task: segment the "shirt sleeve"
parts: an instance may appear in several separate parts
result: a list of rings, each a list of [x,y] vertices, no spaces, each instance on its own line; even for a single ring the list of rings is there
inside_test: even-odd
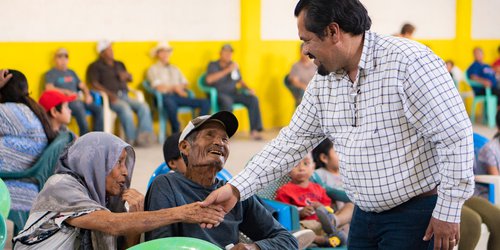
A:
[[[285,189],[286,187],[287,186],[283,186],[277,190],[275,198],[276,201],[279,201],[284,203],[291,204],[291,202],[290,198]]]
[[[47,73],[46,71],[45,78],[45,85],[49,83],[51,84],[55,84],[57,79],[57,78],[53,72],[52,71],[48,71]]]
[[[207,69],[207,75],[210,74],[220,71],[218,67],[217,62],[210,62]]]
[[[72,70],[70,70],[70,71],[74,78],[77,85],[77,87],[80,91],[79,85],[81,82],[81,81],[77,74]]]
[[[162,209],[167,208],[175,207],[174,197],[171,191],[175,190],[170,187],[170,182],[163,176],[158,176],[153,182],[150,187],[146,198],[145,205],[145,211],[153,211]],[[175,224],[170,224],[145,233],[145,237],[146,241],[161,238],[175,236],[174,233],[176,231],[177,225]]]
[[[296,239],[273,218],[271,213],[267,210],[265,208],[255,196],[253,196],[243,202],[244,213],[243,220],[239,227],[240,231],[253,240],[255,244],[257,244],[261,250],[288,249],[298,249],[298,243]]]
[[[472,126],[460,96],[454,84],[441,59],[429,52],[409,63],[406,73],[403,102],[405,115],[409,121],[425,139],[433,142],[439,161],[431,164],[437,164],[438,172],[434,177],[440,179],[437,203],[433,212],[433,217],[443,221],[456,223],[460,221],[461,208],[463,204],[473,193],[474,184],[473,167],[474,152],[473,147]]]
[[[478,76],[479,78],[480,74],[480,69],[478,64],[477,63],[473,63],[467,70],[467,76],[470,77],[473,75]]]
[[[99,82],[99,71],[98,71],[96,63],[95,62],[91,64],[90,64],[88,68],[87,69],[86,75],[87,81],[91,84],[93,84],[95,82]]]
[[[155,87],[161,84],[161,80],[155,66],[151,66],[148,70],[147,73],[147,77],[151,87]]]
[[[264,147],[264,149],[252,158],[242,172],[228,182],[238,189],[242,200],[249,197],[259,190],[273,181],[285,175],[310,151],[324,139],[325,135],[322,129],[316,106],[318,97],[314,82],[308,85],[308,87],[301,103],[296,110],[289,125],[281,130],[278,136]]]

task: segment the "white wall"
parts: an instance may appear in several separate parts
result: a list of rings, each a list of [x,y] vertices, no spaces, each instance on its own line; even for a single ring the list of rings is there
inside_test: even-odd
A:
[[[500,0],[474,0],[472,8],[472,37],[475,39],[500,39]]]
[[[420,39],[453,39],[455,36],[456,6],[456,0],[361,0],[367,9],[368,13],[372,20],[372,30],[384,34],[398,34],[403,23],[408,22],[414,24],[417,28],[414,37]],[[297,33],[296,20],[293,14],[296,1],[284,0],[262,0],[262,26],[261,35],[263,40],[294,40],[298,39]]]
[[[93,41],[106,38],[114,40],[129,41],[166,40],[202,41],[217,40],[240,40],[240,1],[232,0],[0,0],[0,41]]]

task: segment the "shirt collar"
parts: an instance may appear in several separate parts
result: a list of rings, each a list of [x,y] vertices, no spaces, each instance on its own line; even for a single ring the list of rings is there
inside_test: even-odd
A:
[[[373,53],[374,39],[375,34],[374,33],[370,31],[366,31],[364,35],[364,40],[362,53],[359,64],[358,63],[359,69],[365,70],[370,69],[374,67],[374,62],[373,57],[374,57]]]

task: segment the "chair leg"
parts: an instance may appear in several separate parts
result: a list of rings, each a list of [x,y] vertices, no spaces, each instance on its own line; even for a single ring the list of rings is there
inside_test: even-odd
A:
[[[487,115],[487,123],[490,128],[494,128],[496,124],[496,120],[497,104],[497,96],[492,96],[488,98],[486,105],[487,105],[486,109]]]

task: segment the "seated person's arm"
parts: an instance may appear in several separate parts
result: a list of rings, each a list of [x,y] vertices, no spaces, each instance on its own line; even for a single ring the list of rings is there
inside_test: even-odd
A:
[[[484,86],[487,87],[491,87],[492,84],[491,81],[485,78],[479,77],[478,75],[472,74],[470,76],[471,81],[472,80],[478,82]]]
[[[212,207],[209,209],[203,208],[197,203],[193,203],[187,205],[154,211],[123,213],[115,213],[108,211],[97,211],[78,217],[65,220],[69,225],[80,228],[99,231],[116,236],[123,235],[136,235],[164,226],[179,222],[190,223],[209,223],[218,224],[222,221],[224,214],[221,207]]]
[[[488,175],[499,175],[499,172],[497,167],[495,166],[486,166],[486,171]]]
[[[78,85],[78,88],[84,93],[85,99],[85,103],[89,104],[93,102],[93,100],[92,95],[91,95],[89,90],[86,85],[82,82],[81,81]]]
[[[233,69],[237,68],[237,64],[235,63],[234,62],[227,67],[221,70],[217,70],[217,62],[215,63],[210,63],[208,67],[206,79],[206,83],[209,85],[212,85],[219,80],[225,76],[231,73]]]
[[[156,68],[152,67],[147,71],[147,76],[150,86],[157,91],[164,94],[168,93],[172,93],[174,90],[175,85],[170,85],[165,82],[162,82],[159,73],[154,69]]]
[[[75,93],[71,91],[70,90],[56,87],[56,86],[52,83],[47,82],[45,85],[45,90],[56,90],[65,94],[66,95],[70,95]]]
[[[273,218],[271,213],[257,200],[255,196],[253,196],[243,202],[243,210],[244,208],[243,221],[239,227],[241,232],[254,241],[254,244],[260,247],[255,249],[298,249],[298,244],[296,239]]]

